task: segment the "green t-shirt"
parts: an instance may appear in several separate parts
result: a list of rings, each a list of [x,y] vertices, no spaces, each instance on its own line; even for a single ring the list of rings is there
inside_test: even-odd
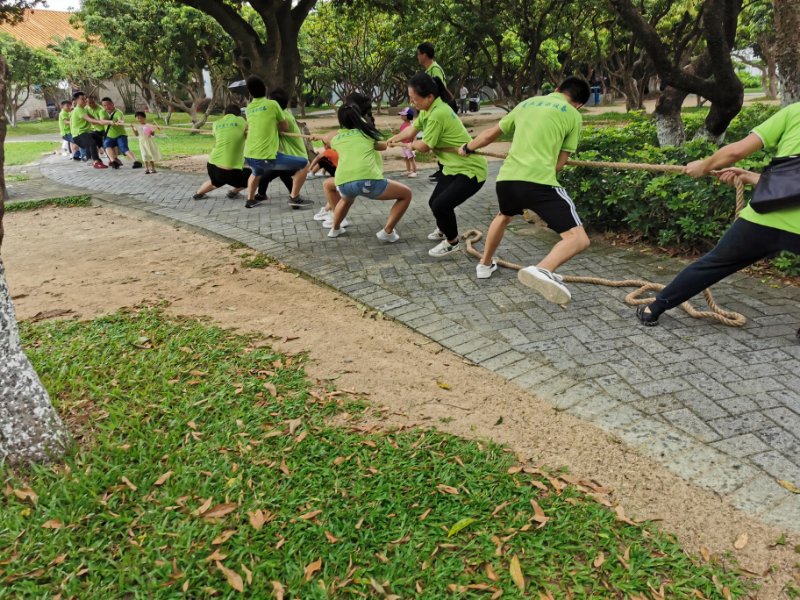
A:
[[[215,141],[214,147],[207,162],[223,169],[239,169],[243,168],[245,136],[247,121],[242,117],[229,114],[216,121],[213,125],[213,133]]]
[[[446,80],[444,72],[441,66],[434,60],[431,65],[425,70],[425,73],[432,77],[438,77],[442,82],[446,87]]]
[[[444,152],[443,148],[458,148],[472,139],[461,121],[449,105],[443,102],[441,98],[437,98],[428,109],[421,111],[414,123],[414,127],[423,132],[422,141],[430,147],[443,167],[443,174],[448,175],[454,175],[461,174],[475,178],[480,182],[485,181],[487,177],[487,162],[484,157],[477,155],[462,156],[456,153]]]
[[[800,154],[800,101],[784,108],[763,123],[754,128],[752,132],[756,134],[763,142],[765,149],[770,150],[775,149],[775,157],[791,156]],[[740,212],[740,217],[751,222],[800,235],[800,205],[764,214],[760,214],[753,210],[749,205]]]
[[[120,125],[115,125],[111,126],[102,126],[102,130],[105,132],[107,127],[109,132],[106,133],[106,137],[115,139],[121,136],[127,136],[126,131],[124,126]],[[104,108],[99,111],[100,116],[96,118],[107,120],[117,121],[124,118],[124,114],[119,109],[115,108],[113,114],[109,114]]]
[[[308,155],[302,138],[285,136],[280,135],[279,150],[283,153],[292,156],[302,157],[307,159]],[[288,133],[301,134],[300,129],[294,116],[289,109],[283,111],[285,119],[288,123]]]
[[[357,129],[340,129],[331,142],[331,148],[339,154],[339,160],[335,176],[335,185],[342,185],[353,181],[368,180],[384,180],[382,156],[374,147],[376,141]]]
[[[248,104],[246,112],[248,130],[244,150],[244,157],[255,159],[270,160],[275,158],[279,147],[278,123],[284,121],[283,112],[276,101],[265,98],[256,98]]]
[[[508,154],[497,176],[497,181],[526,181],[560,188],[556,175],[556,165],[560,151],[576,152],[582,123],[581,114],[569,103],[564,95],[556,92],[543,97],[534,97],[523,101],[499,122],[499,126],[504,134],[513,134],[513,140]]]
[[[87,105],[86,110],[89,116],[95,119],[101,120],[106,118],[104,110],[99,106],[92,108]],[[97,131],[103,132],[106,126],[102,125],[90,124],[91,128]]]
[[[69,134],[70,134],[70,123],[71,113],[62,109],[59,114],[59,124],[61,138]]]
[[[76,137],[85,133],[88,133],[92,131],[92,125],[84,119],[84,116],[88,114],[86,107],[81,107],[76,105],[73,109],[70,115],[70,129],[73,136]]]

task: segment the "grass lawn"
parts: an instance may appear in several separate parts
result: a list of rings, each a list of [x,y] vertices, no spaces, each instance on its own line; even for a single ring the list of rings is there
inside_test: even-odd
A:
[[[59,143],[55,142],[21,142],[17,143],[9,143],[5,144],[5,166],[25,165],[37,161],[42,158],[43,154],[55,152],[59,147]]]
[[[354,597],[583,598],[741,598],[746,588],[734,571],[685,553],[675,541],[650,524],[633,524],[608,505],[603,489],[561,473],[517,465],[513,455],[494,443],[469,441],[432,430],[383,431],[329,424],[332,416],[363,411],[363,403],[335,390],[315,387],[303,373],[303,356],[282,356],[261,343],[194,320],[168,318],[154,309],[118,313],[88,322],[23,323],[22,335],[34,364],[78,442],[62,465],[25,472],[5,471],[0,504],[0,577],[6,597],[40,597],[57,594],[87,598],[237,597],[236,589],[253,598],[312,598]]]
[[[20,201],[8,203],[5,206],[6,213],[30,210],[37,210],[46,207],[83,207],[91,205],[91,197],[88,195],[81,195],[77,196],[70,196],[28,201]]]

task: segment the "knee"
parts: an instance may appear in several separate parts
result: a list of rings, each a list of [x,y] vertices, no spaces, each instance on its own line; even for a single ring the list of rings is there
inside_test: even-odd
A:
[[[584,252],[590,245],[590,240],[584,229],[581,227],[577,227],[563,235],[564,239],[571,244],[576,252]]]
[[[576,242],[580,251],[582,252],[589,248],[591,243],[589,238],[585,231],[582,231],[578,238]]]

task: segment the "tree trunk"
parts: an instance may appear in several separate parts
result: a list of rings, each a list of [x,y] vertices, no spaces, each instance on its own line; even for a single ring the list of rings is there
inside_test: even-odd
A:
[[[774,9],[776,33],[775,55],[782,87],[781,102],[784,106],[800,101],[800,3],[796,0],[774,0]]]
[[[0,258],[0,462],[12,464],[35,462],[44,462],[60,458],[63,454],[68,440],[66,429],[52,406],[48,395],[31,364],[21,348],[15,313],[6,282],[4,264]],[[4,175],[4,145],[6,133],[5,107],[0,106],[0,246],[3,238],[3,217],[6,194]],[[0,54],[0,104],[5,103],[7,75],[5,58]]]
[[[655,109],[655,119],[658,141],[660,146],[681,146],[685,141],[686,136],[681,114],[682,105],[688,93],[673,87],[668,86],[661,93],[657,101]]]

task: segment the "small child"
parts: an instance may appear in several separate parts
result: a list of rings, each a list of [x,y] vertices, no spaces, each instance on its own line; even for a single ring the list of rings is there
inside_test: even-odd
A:
[[[135,116],[137,123],[131,125],[135,136],[138,138],[142,160],[145,165],[145,174],[156,173],[155,161],[162,159],[158,146],[153,138],[156,130],[161,131],[157,124],[147,124],[146,115],[143,111],[136,111]]]
[[[406,166],[406,176],[409,178],[417,178],[417,170],[414,151],[404,147],[402,150],[402,154],[405,160]],[[414,111],[410,107],[406,107],[399,112],[403,122],[400,127],[400,132],[411,126],[414,116]]]

